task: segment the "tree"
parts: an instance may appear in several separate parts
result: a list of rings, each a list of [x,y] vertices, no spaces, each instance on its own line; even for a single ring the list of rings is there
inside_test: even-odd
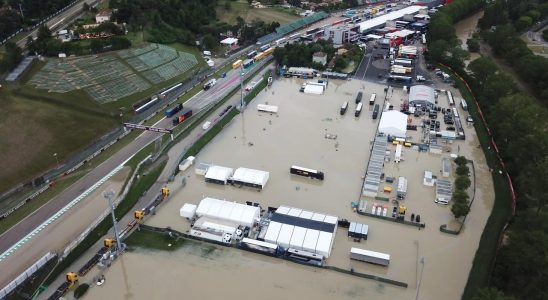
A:
[[[10,71],[16,67],[18,65],[22,58],[22,50],[15,43],[11,42],[7,42],[5,45],[5,53],[1,60],[0,61],[0,71],[4,72],[6,71]]]
[[[451,211],[456,219],[460,218],[467,215],[469,212],[469,206],[468,201],[458,201],[454,202],[451,208]]]
[[[447,55],[447,51],[450,49],[450,45],[448,41],[444,40],[436,40],[429,45],[428,52],[428,56],[430,61],[434,63],[442,62]]]
[[[467,193],[465,191],[456,189],[453,193],[453,195],[452,197],[455,202],[464,202],[468,201],[469,197]]]
[[[227,1],[226,0],[224,6],[225,10],[230,11],[232,8],[231,2]]]
[[[496,288],[492,287],[488,287],[490,288],[483,288],[477,291],[476,295],[472,296],[472,300],[513,300],[513,298],[507,296],[501,291]]]
[[[467,160],[465,156],[458,156],[458,157],[454,159],[454,161],[457,165],[461,166],[462,165],[466,165],[468,161]]]
[[[301,0],[287,0],[287,3],[291,5],[296,7],[300,7],[302,3],[301,4]]]
[[[470,39],[468,39],[467,42],[468,50],[471,52],[479,52],[480,48],[480,45],[478,39],[472,38]]]
[[[203,45],[204,45],[206,49],[212,50],[216,48],[218,43],[214,36],[210,34],[206,34],[203,38]]]
[[[515,22],[515,26],[518,31],[521,31],[531,26],[533,22],[532,18],[529,16],[522,16]]]
[[[457,175],[462,176],[468,176],[470,171],[467,165],[459,165],[456,169],[456,171]]]
[[[88,12],[90,9],[90,7],[88,3],[86,2],[84,2],[83,6],[83,10],[84,12]]]
[[[472,73],[474,78],[478,81],[478,85],[480,86],[486,81],[488,77],[496,73],[499,68],[488,58],[483,56],[477,59],[476,59],[469,63],[468,68]]]
[[[455,185],[456,189],[464,191],[470,187],[471,183],[471,181],[468,176],[458,176],[455,181]]]

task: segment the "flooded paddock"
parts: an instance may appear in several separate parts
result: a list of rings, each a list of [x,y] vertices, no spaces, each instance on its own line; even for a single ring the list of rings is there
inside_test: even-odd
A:
[[[408,209],[406,220],[412,212],[420,214],[424,229],[356,214],[350,204],[360,199],[363,179],[378,121],[372,119],[372,107],[367,103],[372,92],[377,94],[376,104],[382,104],[385,94],[383,85],[358,81],[330,81],[325,94],[316,96],[298,92],[303,80],[295,79],[280,79],[263,92],[212,141],[197,156],[195,162],[205,162],[232,168],[246,167],[270,172],[270,178],[264,189],[206,183],[203,176],[195,175],[193,167],[179,174],[170,185],[172,196],[146,221],[147,225],[172,228],[184,232],[190,229],[189,221],[180,217],[179,210],[184,203],[198,204],[205,196],[242,203],[246,201],[257,202],[264,208],[285,205],[333,215],[369,225],[369,238],[358,243],[347,236],[347,230],[339,226],[327,264],[405,282],[410,287],[401,288],[332,271],[305,266],[242,251],[216,246],[215,256],[204,258],[187,253],[184,249],[173,254],[139,251],[125,255],[107,274],[114,282],[126,277],[132,299],[168,298],[182,295],[204,299],[217,299],[227,293],[230,299],[236,296],[246,299],[260,295],[272,299],[287,295],[323,299],[341,299],[370,296],[374,299],[414,298],[420,281],[419,299],[459,299],[466,282],[479,240],[493,203],[493,186],[472,127],[465,127],[466,141],[455,141],[447,146],[448,152],[438,155],[404,148],[404,160],[397,165],[393,162],[385,162],[385,173],[395,177],[404,176],[409,180],[408,194],[404,202]],[[462,233],[456,236],[439,232],[440,225],[453,223],[450,207],[434,203],[435,188],[422,185],[424,169],[439,173],[442,158],[451,153],[458,153],[474,160],[477,178],[476,197]],[[349,249],[355,247],[390,254],[390,265],[386,268],[349,259]],[[105,287],[92,289],[86,299],[98,299],[107,295],[124,297],[123,285],[109,284]],[[324,182],[288,174],[292,164],[325,172]],[[388,99],[397,111],[405,95],[401,88],[394,88],[388,95]],[[359,119],[354,116],[355,98],[358,91],[363,91],[363,110]],[[257,104],[277,105],[279,109],[278,115],[256,111]],[[344,117],[338,113],[344,100],[350,104]],[[223,283],[217,288],[210,288],[213,283]],[[395,146],[389,144],[388,148],[393,152]],[[186,184],[180,187],[184,177]],[[126,275],[122,276],[122,264]],[[388,205],[392,202],[379,202]]]

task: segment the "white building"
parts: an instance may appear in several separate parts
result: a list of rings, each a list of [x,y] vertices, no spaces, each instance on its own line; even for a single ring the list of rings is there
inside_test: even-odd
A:
[[[435,92],[433,88],[423,85],[415,85],[411,87],[409,93],[409,106],[418,107],[425,107],[434,108],[436,100],[435,99]]]
[[[269,178],[269,172],[264,171],[245,168],[239,168],[233,173],[232,180],[234,184],[239,184],[258,188],[263,189],[267,182]]]
[[[214,222],[217,221],[224,224],[228,223],[232,224],[236,227],[241,226],[247,226],[252,227],[260,217],[260,207],[250,206],[233,202],[211,198],[204,198],[199,204],[195,212],[197,217],[206,217]]]
[[[112,11],[107,9],[106,10],[102,10],[97,13],[95,17],[96,21],[96,23],[100,23],[109,22],[111,18],[112,14]]]
[[[219,184],[224,184],[226,185],[233,172],[233,169],[231,168],[219,166],[210,166],[207,171],[205,175],[205,178],[206,182],[218,183]]]
[[[395,137],[405,138],[407,129],[407,115],[398,111],[391,110],[393,111],[389,111],[383,112],[380,120],[379,127],[379,132]]]
[[[295,208],[280,206],[272,216],[269,226],[265,235],[265,241],[270,243],[277,244],[282,247],[305,251],[318,254],[325,258],[329,257],[336,231],[338,218],[334,216],[331,216]]]
[[[223,40],[220,43],[223,45],[231,46],[232,47],[237,46],[238,42],[238,39],[236,38],[227,38]]]
[[[418,13],[422,9],[425,7],[417,6],[410,6],[399,10],[391,12],[387,14],[374,18],[365,21],[357,24],[360,26],[360,33],[368,33],[377,28],[381,27],[385,25],[387,21],[391,21],[401,19],[408,15],[414,15]]]
[[[333,44],[339,45],[347,43],[352,41],[356,41],[359,37],[360,28],[359,25],[353,24],[349,25],[341,25],[330,27],[325,30],[325,37],[332,40]]]

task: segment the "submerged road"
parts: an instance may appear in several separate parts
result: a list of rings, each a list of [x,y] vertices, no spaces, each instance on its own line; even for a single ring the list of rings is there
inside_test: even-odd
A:
[[[150,132],[145,132],[104,162],[93,169],[81,179],[43,206],[0,236],[0,253],[3,253],[48,219],[91,186],[100,180],[130,157],[161,136],[161,134]],[[0,274],[0,288],[6,285],[48,251],[61,251],[66,245],[57,245],[49,249],[44,247],[40,253],[30,253],[26,251],[15,251],[0,262],[0,269],[4,270]],[[203,91],[185,102],[185,107],[198,111],[211,103],[221,99],[231,91],[235,86],[239,85],[239,70],[230,70],[225,78],[219,78],[216,84],[207,91]],[[172,128],[172,123],[171,119],[164,118],[154,125],[157,127]],[[72,209],[79,209],[88,199],[86,198]],[[33,243],[33,239],[29,239],[25,244],[25,247]],[[64,218],[60,217],[55,223],[62,222]],[[15,259],[17,267],[13,267]],[[38,248],[43,245],[34,245]],[[9,269],[4,267],[10,265]]]

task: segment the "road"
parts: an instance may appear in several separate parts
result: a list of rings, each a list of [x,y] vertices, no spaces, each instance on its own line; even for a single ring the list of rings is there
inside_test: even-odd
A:
[[[53,32],[62,27],[68,24],[78,16],[82,13],[83,5],[84,3],[88,3],[91,7],[99,2],[98,0],[82,0],[58,15],[46,22],[46,24],[51,31]],[[27,48],[26,47],[26,42],[29,36],[36,37],[38,32],[39,27],[38,27],[32,31],[19,40],[16,44],[23,49]]]
[[[145,132],[82,178],[32,214],[20,222],[0,236],[0,253],[3,253],[33,230],[74,199],[76,198],[91,186],[103,178],[115,168],[143,148],[161,136],[160,134],[151,132]],[[4,286],[21,273],[44,254],[50,251],[58,251],[62,249],[56,248],[49,248],[39,245],[42,251],[38,253],[17,250],[5,259],[0,262],[0,269],[9,271],[1,272],[0,277],[0,287]],[[206,91],[202,92],[185,102],[185,106],[194,110],[199,110],[215,101],[221,99],[226,95],[237,85],[239,85],[239,71],[230,70],[225,78],[219,78],[216,85]],[[164,118],[154,126],[168,128],[172,127],[171,119]],[[40,241],[35,237],[26,242],[25,247],[32,247],[35,241]],[[28,262],[27,264],[21,263],[14,267],[12,261],[23,262]],[[89,200],[87,198],[81,202],[84,203]],[[75,209],[84,204],[79,204]],[[10,268],[4,267],[10,264]]]

